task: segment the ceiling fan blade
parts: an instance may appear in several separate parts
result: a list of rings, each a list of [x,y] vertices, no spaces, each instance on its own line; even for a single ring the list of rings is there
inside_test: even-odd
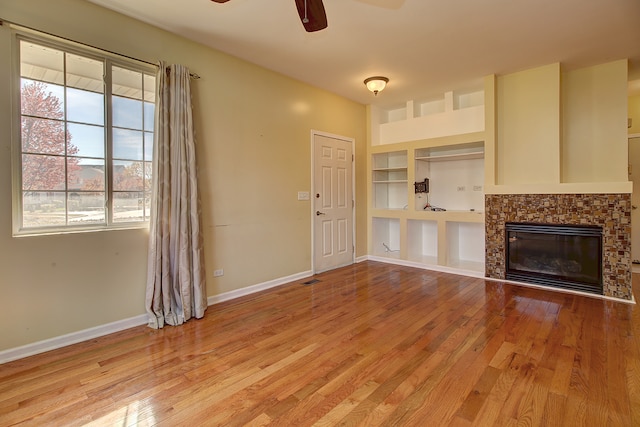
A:
[[[321,30],[327,27],[327,18],[322,0],[295,0],[298,13],[304,27],[307,32],[313,32]]]
[[[229,1],[230,0],[211,0],[217,3],[225,3]]]

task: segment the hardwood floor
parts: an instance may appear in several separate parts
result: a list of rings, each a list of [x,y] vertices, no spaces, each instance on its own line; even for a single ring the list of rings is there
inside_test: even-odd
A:
[[[140,327],[0,366],[0,425],[152,425],[175,426],[225,425],[330,426],[336,425],[437,426],[640,426],[640,310],[637,306],[380,263],[366,262],[315,276],[316,284],[293,283],[209,308],[204,319],[157,331]]]

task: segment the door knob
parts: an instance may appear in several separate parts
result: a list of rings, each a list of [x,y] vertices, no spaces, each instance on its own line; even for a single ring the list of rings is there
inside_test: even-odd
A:
[[[316,215],[318,216],[322,215],[326,215],[324,212],[316,211]]]

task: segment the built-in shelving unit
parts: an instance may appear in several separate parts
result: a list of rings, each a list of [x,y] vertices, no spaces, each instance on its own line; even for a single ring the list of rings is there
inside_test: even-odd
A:
[[[415,149],[415,182],[420,182],[427,178],[430,183],[430,190],[428,194],[419,193],[415,194],[415,209],[428,209],[432,207],[458,211],[482,211],[484,204],[483,186],[484,182],[484,146],[482,142],[471,142],[449,146],[444,146]]]
[[[378,217],[372,219],[373,223],[373,255],[380,257],[387,258],[399,259],[401,254],[400,243],[400,220],[397,218],[376,218]]]
[[[381,209],[402,209],[406,208],[408,201],[406,190],[408,182],[407,151],[397,151],[374,154],[372,161],[372,184],[374,188],[373,194],[375,207]]]
[[[407,219],[407,250],[408,248],[407,259],[410,261],[417,262],[429,265],[438,265],[438,220]]]
[[[413,140],[426,139],[484,131],[484,101],[485,95],[483,90],[467,92],[447,92],[438,98],[423,100],[408,100],[405,105],[398,105],[385,109],[373,108],[372,126],[376,127],[372,133],[372,145],[394,144]]]
[[[406,107],[395,107],[380,115],[382,122],[372,124],[372,135],[381,135],[384,142],[370,145],[370,201],[369,213],[370,227],[369,254],[384,261],[420,265],[427,268],[455,270],[478,276],[484,275],[484,211],[485,155],[484,115],[482,102],[484,94],[473,93],[457,98],[449,92],[441,101],[414,103],[408,101]],[[426,178],[429,184],[429,192],[415,192],[414,183],[422,183]],[[442,128],[435,128],[440,120],[444,124]],[[428,135],[423,139],[413,137],[421,134]],[[471,123],[465,122],[465,117],[472,117]],[[421,125],[433,127],[423,131]]]
[[[451,221],[447,223],[447,256],[446,265],[453,268],[484,272],[485,238],[484,223]]]

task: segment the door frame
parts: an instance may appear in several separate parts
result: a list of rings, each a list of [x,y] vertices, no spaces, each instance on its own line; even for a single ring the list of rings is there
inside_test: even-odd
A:
[[[356,195],[355,190],[355,139],[353,138],[312,129],[310,137],[311,165],[310,169],[311,179],[310,207],[309,212],[311,220],[311,268],[312,274],[316,274],[315,233],[314,223],[315,217],[315,196],[316,192],[315,173],[315,153],[314,141],[316,136],[322,136],[343,141],[351,144],[352,154],[351,182],[352,190],[352,216],[351,227],[353,247],[352,254],[352,264],[355,263],[356,229],[356,208],[355,199]]]
[[[628,147],[627,151],[628,157],[628,162],[629,168],[631,165],[630,147],[629,143],[631,139],[640,138],[640,133],[636,133],[627,135]],[[632,230],[631,237],[631,257],[633,262],[634,245],[633,232]],[[633,200],[633,193],[637,194],[640,192],[640,188],[636,188],[635,185],[632,190],[631,196]],[[635,254],[636,253],[640,252],[636,246]],[[632,221],[632,228],[633,226],[633,219]],[[633,263],[632,265],[632,271],[633,269]],[[637,242],[635,242],[637,247]],[[633,216],[633,212],[631,215]]]

